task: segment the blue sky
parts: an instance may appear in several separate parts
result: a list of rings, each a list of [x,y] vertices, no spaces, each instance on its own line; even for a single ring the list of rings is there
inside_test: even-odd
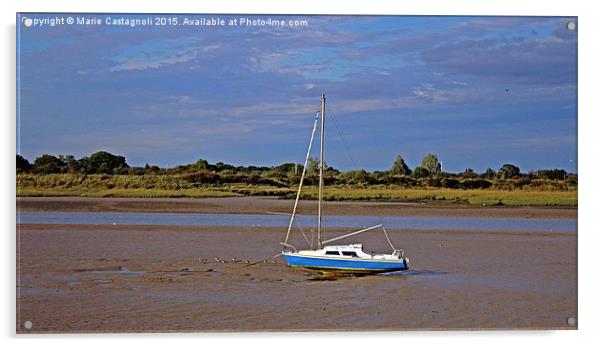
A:
[[[544,17],[270,16],[173,15],[179,18],[274,18],[307,20],[307,27],[137,27],[60,25],[40,28],[18,25],[18,152],[30,160],[43,153],[85,156],[101,149],[126,156],[128,164],[169,166],[191,163],[201,158],[241,165],[275,165],[289,161],[302,162],[321,93],[327,96],[327,113],[334,115],[337,127],[327,115],[327,163],[343,170],[355,169],[345,150],[345,142],[357,166],[370,170],[386,170],[400,153],[412,168],[428,153],[437,153],[446,171],[457,172],[470,168],[480,171],[513,162],[524,171],[543,168],[577,169],[577,30],[569,31],[565,25],[576,18]],[[48,14],[23,14],[29,18],[45,18]],[[71,15],[104,18],[109,15]],[[127,18],[147,18],[130,14]]]

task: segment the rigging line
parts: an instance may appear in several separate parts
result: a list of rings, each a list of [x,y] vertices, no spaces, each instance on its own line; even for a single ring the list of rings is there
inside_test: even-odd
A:
[[[396,251],[396,249],[392,243],[384,226],[382,226],[382,229],[386,238],[386,239],[393,250],[394,251]]]
[[[296,211],[301,192],[301,190],[303,183],[310,154],[313,141],[317,126],[319,112],[316,114],[312,131],[306,156],[301,177],[295,202],[288,227],[284,242],[286,244],[288,241],[290,233],[295,216]]]
[[[309,240],[306,236],[303,230],[299,224],[297,220],[295,220],[295,225],[296,223],[297,228],[301,233],[303,237],[309,246],[312,247],[312,245]]]
[[[334,112],[327,105],[328,111],[328,113],[333,122],[338,133],[342,143],[343,143],[345,151],[355,169],[355,170],[359,171],[359,165],[357,165],[357,163],[353,158],[349,147],[343,136],[339,126],[338,125],[337,121],[336,121]]]
[[[337,237],[321,242],[324,244],[328,243],[342,239],[359,234],[383,226],[382,224],[381,224],[366,228],[350,233]]]

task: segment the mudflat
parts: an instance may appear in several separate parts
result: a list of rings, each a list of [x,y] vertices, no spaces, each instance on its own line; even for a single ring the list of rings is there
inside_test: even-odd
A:
[[[17,210],[30,211],[79,211],[102,212],[157,212],[174,213],[249,214],[280,213],[290,214],[295,201],[270,197],[239,197],[217,198],[111,198],[74,197],[17,197]],[[503,206],[497,207],[435,202],[429,203],[388,202],[368,201],[354,201],[332,202],[324,202],[324,213],[330,215],[409,216],[508,218],[539,218],[562,219],[577,219],[578,210],[574,207],[511,207]],[[297,212],[303,214],[316,214],[316,201],[306,201],[300,200]]]
[[[574,329],[578,326],[568,324],[569,318],[577,318],[577,233],[569,233],[408,230],[388,230],[393,243],[403,248],[410,259],[411,270],[392,274],[357,277],[338,276],[292,269],[284,265],[281,257],[268,259],[280,251],[279,244],[286,232],[279,228],[98,225],[47,225],[17,224],[17,312],[16,323],[18,332],[99,332],[363,330],[500,329]],[[366,233],[345,242],[362,242],[367,250],[391,252],[380,233]],[[529,213],[549,213],[561,219],[577,210],[572,209],[529,209]],[[163,201],[148,200],[133,201],[156,213],[160,208],[150,206]],[[36,200],[20,199],[19,208],[41,208]],[[370,215],[371,208],[346,202],[360,215]],[[524,209],[489,209],[522,216]],[[477,212],[481,209],[443,208],[447,210]],[[344,230],[328,229],[328,237],[337,235]],[[183,208],[188,212],[202,211],[196,206]],[[103,200],[99,203],[104,206],[120,199]],[[166,201],[173,209],[180,201]],[[301,236],[296,234],[295,244],[302,244]],[[23,327],[26,321],[32,322],[31,330]],[[216,202],[205,200],[201,204],[205,207]],[[251,203],[246,211],[259,207]],[[85,208],[104,209],[92,204]],[[262,203],[271,199],[256,199]],[[417,210],[429,207],[412,207]]]

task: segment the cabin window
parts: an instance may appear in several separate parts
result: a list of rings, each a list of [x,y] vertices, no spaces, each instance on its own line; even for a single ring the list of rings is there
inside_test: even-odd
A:
[[[357,253],[356,252],[348,251],[342,251],[342,254],[345,256],[358,257]]]
[[[339,252],[337,251],[326,251],[326,255],[339,255]]]

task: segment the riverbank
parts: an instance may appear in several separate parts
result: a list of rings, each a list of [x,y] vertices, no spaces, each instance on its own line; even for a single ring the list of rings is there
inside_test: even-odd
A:
[[[457,205],[500,206],[569,206],[576,207],[578,203],[578,190],[530,190],[516,189],[512,190],[496,189],[477,189],[423,188],[392,186],[368,186],[364,187],[344,186],[328,186],[325,192],[324,199],[328,201],[388,201],[392,202],[431,203]],[[237,184],[209,186],[190,189],[149,188],[108,188],[95,186],[91,187],[32,187],[18,182],[17,189],[17,197],[106,197],[129,198],[203,198],[226,197],[277,197],[287,199],[293,199],[296,193],[295,188]],[[302,191],[302,199],[317,200],[317,189],[313,187],[304,187]]]
[[[82,197],[16,197],[17,210],[29,211],[132,212],[197,213],[222,214],[255,214],[276,213],[290,214],[295,201],[268,197],[236,197],[193,199],[189,198],[104,198]],[[343,201],[325,201],[324,210],[326,215],[402,216],[449,217],[513,218],[577,219],[578,211],[576,207],[533,207],[481,206],[463,205],[433,202],[429,203],[420,203],[357,201],[353,202]],[[301,200],[297,211],[302,214],[315,214],[316,202],[309,200]]]

